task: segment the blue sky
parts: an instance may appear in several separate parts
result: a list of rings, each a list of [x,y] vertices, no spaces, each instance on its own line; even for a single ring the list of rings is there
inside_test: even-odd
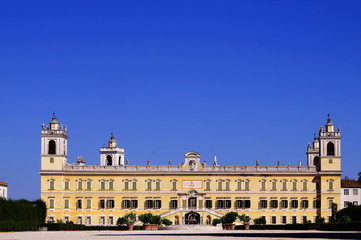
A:
[[[216,153],[220,165],[254,165],[257,159],[261,165],[276,165],[278,159],[283,164],[297,165],[299,160],[306,164],[306,147],[319,127],[325,124],[328,112],[332,115],[335,125],[342,128],[342,166],[345,176],[356,178],[357,172],[361,171],[359,162],[361,129],[360,125],[361,79],[361,2],[357,0],[339,1],[183,1],[3,1],[0,8],[0,107],[2,111],[0,125],[0,179],[9,183],[9,197],[16,199],[20,198],[35,199],[40,197],[40,123],[48,123],[54,111],[60,122],[68,125],[69,139],[68,145],[69,163],[75,162],[77,156],[83,156],[89,164],[99,164],[99,148],[106,143],[113,132],[120,146],[124,147],[130,164],[145,164],[148,159],[154,164],[167,164],[169,158],[175,164],[183,161],[183,155],[189,151],[198,151],[209,164]]]

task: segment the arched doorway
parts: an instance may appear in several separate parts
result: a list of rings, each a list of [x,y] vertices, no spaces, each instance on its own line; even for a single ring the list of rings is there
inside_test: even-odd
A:
[[[190,212],[185,215],[185,224],[200,224],[200,214],[199,214],[195,212]]]

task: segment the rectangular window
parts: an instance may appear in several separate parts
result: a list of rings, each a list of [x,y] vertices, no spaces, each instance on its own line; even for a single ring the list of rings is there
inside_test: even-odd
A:
[[[353,205],[356,206],[358,206],[358,201],[353,201]]]
[[[82,190],[83,189],[82,186],[82,181],[79,180],[78,183],[78,190]]]
[[[333,201],[334,200],[330,199],[328,201],[328,208],[331,209],[332,209]]]
[[[108,224],[111,225],[115,224],[114,223],[114,219],[113,216],[109,216],[108,220]]]
[[[172,183],[172,191],[176,191],[177,189],[177,183],[178,182],[174,181]]]
[[[216,208],[219,209],[225,208],[224,207],[224,201],[222,200],[217,200],[216,204]]]
[[[302,223],[305,224],[307,223],[307,216],[302,216]]]
[[[51,180],[49,183],[49,190],[55,190],[54,184],[54,180]]]
[[[148,191],[152,190],[152,185],[151,181],[148,181],[147,184],[147,190],[150,190]]]
[[[283,182],[282,183],[282,189],[283,191],[287,191],[287,182],[285,181]]]
[[[54,199],[49,199],[49,209],[54,209]]]
[[[160,209],[161,207],[161,200],[154,200],[154,208],[156,209]]]
[[[276,224],[276,216],[272,216],[271,218],[272,224]]]
[[[130,201],[130,208],[134,209],[138,208],[138,200],[134,200],[134,199]]]
[[[309,205],[308,202],[309,204],[308,200],[302,200],[301,203],[301,208],[305,208],[304,209],[308,208]]]
[[[222,182],[220,181],[218,181],[218,189],[216,190],[221,191],[222,189]]]
[[[292,183],[292,189],[293,191],[297,191],[297,182],[295,181],[293,182]]]
[[[160,181],[157,181],[156,184],[156,191],[160,191]]]
[[[210,181],[207,181],[206,184],[206,189],[204,190],[209,191],[211,190],[210,185]]]
[[[64,199],[64,209],[69,209],[69,199]]]
[[[79,199],[78,198],[76,208],[78,209],[82,209],[82,201],[83,200]]]
[[[122,200],[122,208],[126,209],[130,208],[130,200]]]
[[[83,217],[79,216],[77,218],[77,224],[82,224],[82,218]]]
[[[263,181],[261,183],[261,191],[265,191],[266,189],[265,185],[266,183],[267,182]]]
[[[100,190],[105,190],[105,183],[103,180],[100,184]]]
[[[65,190],[69,190],[69,181],[65,181],[64,184],[64,188]]]
[[[126,181],[124,183],[124,190],[129,190],[129,183],[130,182]]]
[[[353,189],[353,195],[358,195],[358,189]]]
[[[344,189],[344,195],[349,195],[349,189]]]
[[[274,180],[272,183],[272,191],[276,191],[276,182]]]
[[[285,224],[287,223],[287,217],[286,216],[282,216],[282,223]]]
[[[64,222],[67,223],[69,222],[69,216],[65,216],[64,218]]]
[[[292,216],[292,224],[296,224],[297,222],[297,217],[296,216]]]
[[[114,200],[113,199],[109,199],[108,201],[107,199],[107,208],[109,209],[113,209],[114,207]]]
[[[212,200],[207,200],[209,199],[205,200],[205,207],[209,209],[213,208],[212,207]]]
[[[101,217],[100,218],[100,225],[105,225],[105,217],[103,216]]]
[[[87,209],[91,209],[91,199],[87,199],[86,203],[86,207]]]
[[[176,200],[171,200],[170,203],[170,209],[177,209],[178,207],[178,201]]]
[[[250,190],[250,185],[249,181],[245,181],[245,190],[248,191]]]
[[[298,200],[291,200],[291,208],[298,208]]]
[[[52,156],[50,159],[50,163],[54,163],[54,158]]]
[[[133,190],[137,190],[137,183],[138,182],[134,181],[132,183],[132,188]]]
[[[91,218],[92,217],[88,216],[86,218],[86,225],[91,225]]]
[[[329,189],[327,190],[334,190],[334,188],[333,184],[334,186],[333,181],[329,181],[329,185],[328,183]]]
[[[270,208],[278,208],[278,201],[276,200],[271,200],[270,203]]]
[[[226,183],[226,191],[230,191],[230,182],[228,180]]]
[[[332,164],[333,163],[333,159],[329,159],[329,164]]]
[[[225,204],[224,205],[226,209],[232,208],[231,207],[231,200],[225,200]]]
[[[146,200],[145,208],[148,209],[153,208],[153,200]]]
[[[237,191],[241,191],[241,181],[237,181],[239,182],[236,182],[237,186]]]
[[[246,209],[251,207],[251,201],[249,200],[244,200],[244,208],[246,208]]]
[[[281,208],[286,209],[284,208],[288,208],[288,201],[286,200],[281,200]]]
[[[87,181],[87,190],[91,190],[91,181]]]
[[[99,208],[101,209],[105,209],[105,200],[103,199],[102,198],[99,202]]]
[[[236,206],[235,207],[239,209],[242,208],[243,208],[243,200],[236,200],[235,203]]]
[[[267,200],[260,200],[260,208],[267,208]]]
[[[113,181],[110,181],[109,184],[109,190],[114,190],[114,185]]]
[[[305,181],[301,184],[303,184],[303,191],[307,191],[307,182]]]

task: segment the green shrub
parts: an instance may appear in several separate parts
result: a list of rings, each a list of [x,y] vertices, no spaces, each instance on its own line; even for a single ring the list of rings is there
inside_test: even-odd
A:
[[[231,224],[235,222],[238,216],[238,213],[234,212],[229,212],[226,214],[222,217],[221,216],[221,220],[222,224]]]
[[[216,225],[221,223],[221,219],[217,218],[215,218],[214,220],[213,218],[212,225],[215,226],[216,226]]]
[[[162,218],[161,221],[162,224],[167,225],[172,225],[172,221],[168,220],[170,219]]]
[[[139,215],[139,220],[143,222],[145,224],[157,224],[157,225],[161,224],[161,217],[158,215],[154,215],[151,213],[147,213]]]
[[[252,221],[257,225],[262,225],[266,224],[266,220],[264,218],[260,217],[261,218],[256,218]]]

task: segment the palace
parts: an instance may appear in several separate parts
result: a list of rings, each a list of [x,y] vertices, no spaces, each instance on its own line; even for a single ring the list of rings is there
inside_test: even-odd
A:
[[[235,211],[241,214],[245,214],[253,219],[261,217],[269,224],[304,223],[318,216],[330,220],[333,212],[340,204],[341,150],[341,140],[340,129],[335,129],[332,120],[329,116],[325,127],[320,127],[317,135],[307,149],[307,166],[281,166],[279,162],[276,166],[259,166],[258,162],[253,166],[219,166],[215,157],[213,164],[209,165],[201,161],[201,155],[196,152],[189,152],[184,155],[184,162],[173,166],[171,162],[164,166],[145,165],[141,166],[131,165],[125,159],[125,150],[119,147],[115,138],[111,136],[108,145],[100,148],[100,165],[87,165],[84,159],[79,157],[76,164],[68,164],[67,159],[67,128],[60,123],[54,115],[48,126],[42,125],[41,136],[41,198],[47,203],[47,215],[49,221],[61,220],[90,225],[115,225],[118,218],[130,212],[138,214],[149,212],[171,220],[175,225],[195,224],[206,225],[230,211]]]

